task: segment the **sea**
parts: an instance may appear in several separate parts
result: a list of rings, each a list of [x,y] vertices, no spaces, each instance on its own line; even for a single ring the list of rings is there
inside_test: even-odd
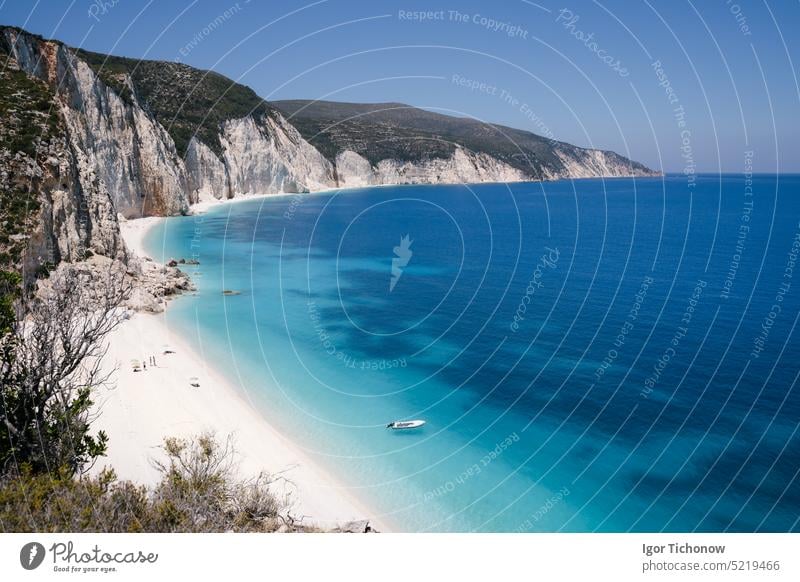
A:
[[[800,175],[669,175],[662,178],[593,179],[505,184],[387,186],[257,198],[215,206],[201,215],[168,218],[150,231],[144,244],[154,260],[193,259],[200,264],[182,266],[194,279],[199,291],[171,301],[166,322],[233,383],[265,419],[304,450],[395,530],[414,532],[781,532],[800,530],[800,395],[796,384],[800,375]],[[390,430],[390,421],[424,419],[421,429]]]

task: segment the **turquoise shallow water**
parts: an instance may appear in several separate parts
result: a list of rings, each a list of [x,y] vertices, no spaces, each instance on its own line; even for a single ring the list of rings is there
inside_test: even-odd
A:
[[[198,294],[173,301],[167,320],[251,397],[269,421],[300,444],[398,529],[412,531],[797,531],[800,505],[797,377],[800,370],[796,324],[800,305],[800,284],[793,279],[800,212],[800,177],[755,176],[751,190],[744,176],[701,176],[692,188],[683,177],[468,186],[403,186],[259,199],[216,207],[204,215],[169,219],[149,233],[146,245],[157,260],[196,256],[201,265],[187,268],[199,286]],[[387,421],[426,418],[424,429],[406,433],[385,430]],[[223,288],[242,292],[225,298]]]

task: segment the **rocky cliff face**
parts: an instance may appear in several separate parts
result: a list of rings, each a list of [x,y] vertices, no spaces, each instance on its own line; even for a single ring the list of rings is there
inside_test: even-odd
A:
[[[632,169],[629,161],[613,152],[570,147],[553,149],[561,165],[554,168],[542,167],[534,178],[534,169],[529,173],[482,152],[475,152],[456,146],[450,157],[437,157],[410,162],[394,158],[380,160],[373,166],[366,158],[351,150],[345,150],[336,154],[335,163],[337,183],[338,187],[360,187],[374,185],[401,184],[444,184],[502,182],[515,182],[535,180],[551,180],[575,178],[619,177],[656,175],[655,173]]]
[[[514,128],[483,122],[475,119],[445,115],[399,103],[381,103],[373,104],[294,100],[273,103],[312,145],[316,146],[335,166],[340,185],[365,184],[491,182],[596,177],[647,176],[658,174],[640,164],[612,152],[582,148]]]
[[[309,191],[336,186],[331,166],[319,152],[301,137],[297,131],[278,113],[257,119],[249,117],[227,121],[223,125],[220,138],[224,152],[224,164],[231,195]],[[218,199],[224,193],[214,193]]]
[[[202,198],[224,198],[253,193],[289,192],[335,186],[332,167],[278,112],[264,112],[226,121],[219,126],[220,156],[196,137],[191,138],[185,156],[179,155],[170,133],[147,109],[147,103],[141,103],[136,84],[129,74],[118,76],[115,89],[102,80],[92,67],[65,46],[55,41],[48,41],[11,29],[4,29],[4,36],[11,51],[22,70],[50,84],[58,97],[69,137],[110,193],[118,212],[127,218],[151,215],[172,215],[186,212],[190,204]]]
[[[390,184],[440,184],[523,181],[528,179],[523,172],[485,154],[471,152],[458,147],[449,158],[437,158],[412,162],[395,159],[385,159],[380,161],[373,167],[368,160],[355,152],[346,150],[337,155],[335,164],[338,182],[341,187],[355,187]]]
[[[193,202],[259,193],[279,193],[382,184],[499,182],[577,177],[648,175],[651,171],[612,152],[583,149],[503,127],[505,133],[513,132],[514,148],[491,134],[497,128],[409,108],[399,117],[386,116],[380,106],[365,106],[381,115],[371,125],[339,119],[336,132],[320,142],[316,126],[325,120],[287,117],[248,89],[216,74],[173,63],[134,60],[75,50],[57,41],[46,40],[11,27],[0,27],[0,49],[10,63],[3,75],[7,89],[0,97],[5,121],[0,126],[0,183],[18,204],[24,194],[35,208],[28,228],[5,229],[6,251],[17,255],[26,246],[29,266],[79,260],[88,253],[126,260],[126,252],[119,234],[118,214],[125,218],[186,213]],[[325,115],[336,115],[343,104],[328,104]],[[24,89],[10,92],[15,83]]]
[[[128,258],[119,233],[118,214],[125,218],[186,213],[191,203],[213,198],[219,199],[255,193],[292,192],[335,186],[334,167],[277,112],[262,111],[222,123],[219,129],[219,155],[197,138],[191,138],[184,156],[179,155],[171,135],[140,100],[131,75],[117,75],[112,86],[98,76],[96,70],[62,43],[45,40],[13,28],[0,28],[0,48],[8,62],[5,70],[3,95],[10,104],[5,110],[0,134],[9,137],[0,146],[0,184],[15,206],[25,205],[25,220],[6,220],[2,232],[8,243],[0,249],[9,256],[8,265],[34,272],[43,265],[80,261],[95,253],[124,261]],[[25,101],[26,94],[14,86],[12,80],[33,94]],[[40,108],[43,126],[26,127],[37,121]],[[25,143],[16,135],[24,133]]]
[[[296,130],[279,114],[259,118],[249,117],[230,120],[221,125],[219,137],[223,152],[222,160],[205,144],[195,137],[190,140],[185,161],[191,202],[215,199],[226,199],[249,194],[298,192],[317,190],[336,186],[331,164],[314,148],[303,139]]]
[[[574,146],[562,145],[554,149],[555,154],[561,162],[561,167],[546,174],[546,179],[584,178],[638,176],[655,176],[659,174],[643,167],[632,167],[631,161],[614,152],[580,148]]]
[[[58,47],[51,45],[34,46],[22,42],[17,51],[12,51],[9,43],[16,37],[6,33],[0,39],[0,56],[4,61],[0,85],[0,190],[2,194],[2,227],[0,231],[0,269],[22,272],[27,283],[41,271],[63,261],[76,262],[96,253],[124,261],[127,253],[120,237],[115,205],[104,183],[74,134],[69,131],[69,106],[57,98],[52,86],[57,76]]]
[[[85,62],[75,57],[67,47],[57,42],[44,40],[12,29],[3,29],[3,40],[21,70],[46,83],[54,94],[56,108],[63,122],[64,134],[82,173],[95,181],[97,190],[114,212],[129,217],[151,214],[174,214],[187,210],[189,202],[186,195],[186,179],[183,164],[164,129],[136,104],[122,99],[118,93],[101,82]]]

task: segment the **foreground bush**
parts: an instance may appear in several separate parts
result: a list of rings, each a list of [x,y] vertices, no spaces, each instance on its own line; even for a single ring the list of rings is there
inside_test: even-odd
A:
[[[20,276],[0,272],[0,428],[0,475],[19,473],[25,464],[38,474],[65,470],[77,474],[106,451],[107,438],[104,432],[92,433],[92,392],[109,381],[111,374],[102,364],[107,350],[104,340],[123,320],[125,311],[120,308],[131,292],[123,271],[109,263],[108,267],[95,269],[65,264],[40,283],[36,293],[22,293]]]
[[[105,470],[95,477],[73,477],[71,468],[49,473],[35,473],[30,466],[23,466],[18,474],[7,474],[0,482],[0,532],[247,532],[310,531],[292,518],[286,501],[279,499],[271,488],[276,481],[264,473],[251,480],[237,480],[233,473],[233,452],[229,442],[223,447],[209,434],[190,439],[167,439],[163,447],[167,460],[156,464],[162,475],[161,480],[153,490],[117,479],[112,470]]]

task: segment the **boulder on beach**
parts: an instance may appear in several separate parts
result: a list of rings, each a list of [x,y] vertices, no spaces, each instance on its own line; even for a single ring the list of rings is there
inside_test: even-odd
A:
[[[377,533],[370,525],[369,520],[357,520],[355,521],[348,522],[334,529],[333,532],[338,533]]]

